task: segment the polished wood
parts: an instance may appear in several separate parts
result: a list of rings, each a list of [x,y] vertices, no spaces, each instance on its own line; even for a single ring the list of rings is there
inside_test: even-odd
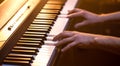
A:
[[[16,15],[16,13],[25,3],[26,2],[28,1],[26,0],[6,0],[1,4],[0,5],[0,28],[1,30],[3,26],[8,22],[10,18],[14,16],[15,13]],[[14,5],[13,3],[14,1]],[[18,3],[19,3],[19,4],[18,5]]]

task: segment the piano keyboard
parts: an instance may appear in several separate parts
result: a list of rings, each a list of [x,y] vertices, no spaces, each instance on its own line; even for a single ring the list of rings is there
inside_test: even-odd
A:
[[[62,17],[60,16],[64,16],[68,14],[68,10],[70,10],[74,8],[77,3],[78,0],[48,0],[48,1],[40,12],[35,18],[33,22],[28,26],[27,30],[23,33],[21,37],[12,49],[10,53],[7,55],[3,61],[4,64],[1,66],[22,66],[20,65],[26,66],[24,65],[31,66],[54,66],[55,58],[56,60],[57,55],[56,55],[59,50],[53,45],[57,42],[53,42],[52,40],[54,37],[55,36],[60,33],[64,30],[69,20],[68,18]]]

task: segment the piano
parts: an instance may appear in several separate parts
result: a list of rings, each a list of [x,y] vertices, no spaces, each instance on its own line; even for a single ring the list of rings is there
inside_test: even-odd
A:
[[[56,61],[59,54],[60,49],[56,48],[55,45],[57,43],[52,41],[53,37],[65,30],[67,25],[69,21],[69,18],[65,18],[64,15],[65,17],[68,13],[68,10],[75,8],[75,7],[78,2],[78,0],[4,0],[0,2],[0,42],[0,65],[3,66],[55,66]]]

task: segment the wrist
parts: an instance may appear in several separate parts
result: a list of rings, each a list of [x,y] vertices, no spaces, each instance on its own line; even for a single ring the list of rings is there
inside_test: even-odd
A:
[[[112,14],[102,14],[101,13],[100,18],[102,21],[103,22],[110,20],[114,20],[114,16],[113,18]]]
[[[100,16],[99,14],[100,21],[103,22],[107,21],[108,19],[107,15],[105,14],[101,14]]]

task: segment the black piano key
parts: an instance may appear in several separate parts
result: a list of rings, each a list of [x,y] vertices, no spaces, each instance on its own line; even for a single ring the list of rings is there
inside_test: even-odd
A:
[[[49,32],[49,29],[36,29],[28,28],[27,31],[33,31],[44,32]]]
[[[38,22],[34,22],[36,23],[31,23],[35,25],[31,25],[27,28],[35,28],[38,29],[36,28],[43,29],[51,29],[51,26],[54,25],[49,23],[47,24],[41,24]],[[42,25],[47,25],[45,26],[40,26]]]
[[[52,28],[50,27],[39,27],[33,26],[29,26],[29,28],[33,29],[31,28],[36,29],[46,29],[50,30]]]
[[[30,58],[34,60],[34,56],[32,55],[25,54],[21,54],[17,53],[18,54],[10,53],[9,53],[7,57],[17,57],[26,58]]]
[[[62,5],[49,4],[47,4],[42,8],[45,9],[49,9],[60,10],[62,7]]]
[[[26,58],[14,57],[5,57],[6,60],[13,60],[18,61],[16,60],[21,61],[27,61],[32,62],[32,59],[30,58]]]
[[[46,37],[46,35],[36,34],[24,34],[21,36],[26,37],[33,37],[44,38]]]
[[[14,64],[26,66],[30,66],[30,62],[28,61],[20,61],[16,60],[18,61],[14,60],[4,60],[2,61],[6,64]]]
[[[45,20],[39,19],[41,20],[37,19],[34,19],[34,21],[46,22],[54,22],[54,20]]]
[[[34,50],[38,52],[40,50],[36,47],[30,47],[18,46],[14,46],[13,49],[17,49],[24,50]]]
[[[19,40],[18,42],[24,43],[22,42],[27,43],[43,43],[41,41],[31,40]]]
[[[60,5],[64,4],[66,0],[50,0],[46,3],[49,4],[55,4]]]
[[[42,43],[41,44],[39,43],[27,43],[23,42],[19,42],[15,45],[17,46],[21,46],[30,47],[41,47]]]
[[[39,43],[43,43],[44,40],[46,40],[46,37],[40,37],[36,36],[38,37],[33,36],[35,37],[30,36],[32,37],[28,36],[23,36],[25,37],[21,37],[20,40],[24,40],[33,41],[39,41]]]
[[[25,34],[36,34],[47,35],[47,33],[45,32],[36,32],[26,31]]]
[[[34,24],[29,25],[31,26],[42,27],[52,27],[49,25],[42,25]]]
[[[22,50],[16,49],[12,49],[11,52],[13,53],[17,53],[30,54],[37,55],[37,52],[34,50]]]
[[[44,20],[40,19],[34,19],[33,23],[34,21],[37,22],[43,22],[54,23],[54,20],[46,20],[42,19]]]
[[[47,22],[37,21],[33,21],[32,24],[40,24],[51,25],[54,23],[50,21],[49,22],[45,21]]]
[[[57,16],[57,14],[45,14],[41,13],[37,15],[36,19],[44,19],[51,20],[55,20],[55,19]]]
[[[50,30],[52,25],[50,26],[42,26],[44,27],[40,26],[30,25],[29,28],[32,29],[46,29]]]
[[[54,14],[59,14],[59,10],[55,10],[47,9],[43,9],[39,12],[42,13]]]
[[[43,41],[43,39],[42,38],[38,38],[30,37],[31,38],[27,37],[21,37],[20,40],[32,40],[39,41]]]
[[[45,27],[42,29],[50,30],[51,29],[51,25],[40,25],[36,24],[32,24],[29,26],[34,28],[35,27]],[[42,31],[34,31],[36,30],[32,31],[33,32],[44,32]],[[50,29],[45,29],[48,28]],[[31,30],[26,30],[29,31]],[[28,29],[29,29],[29,28],[28,27]],[[41,29],[40,28],[40,30],[41,30]]]

